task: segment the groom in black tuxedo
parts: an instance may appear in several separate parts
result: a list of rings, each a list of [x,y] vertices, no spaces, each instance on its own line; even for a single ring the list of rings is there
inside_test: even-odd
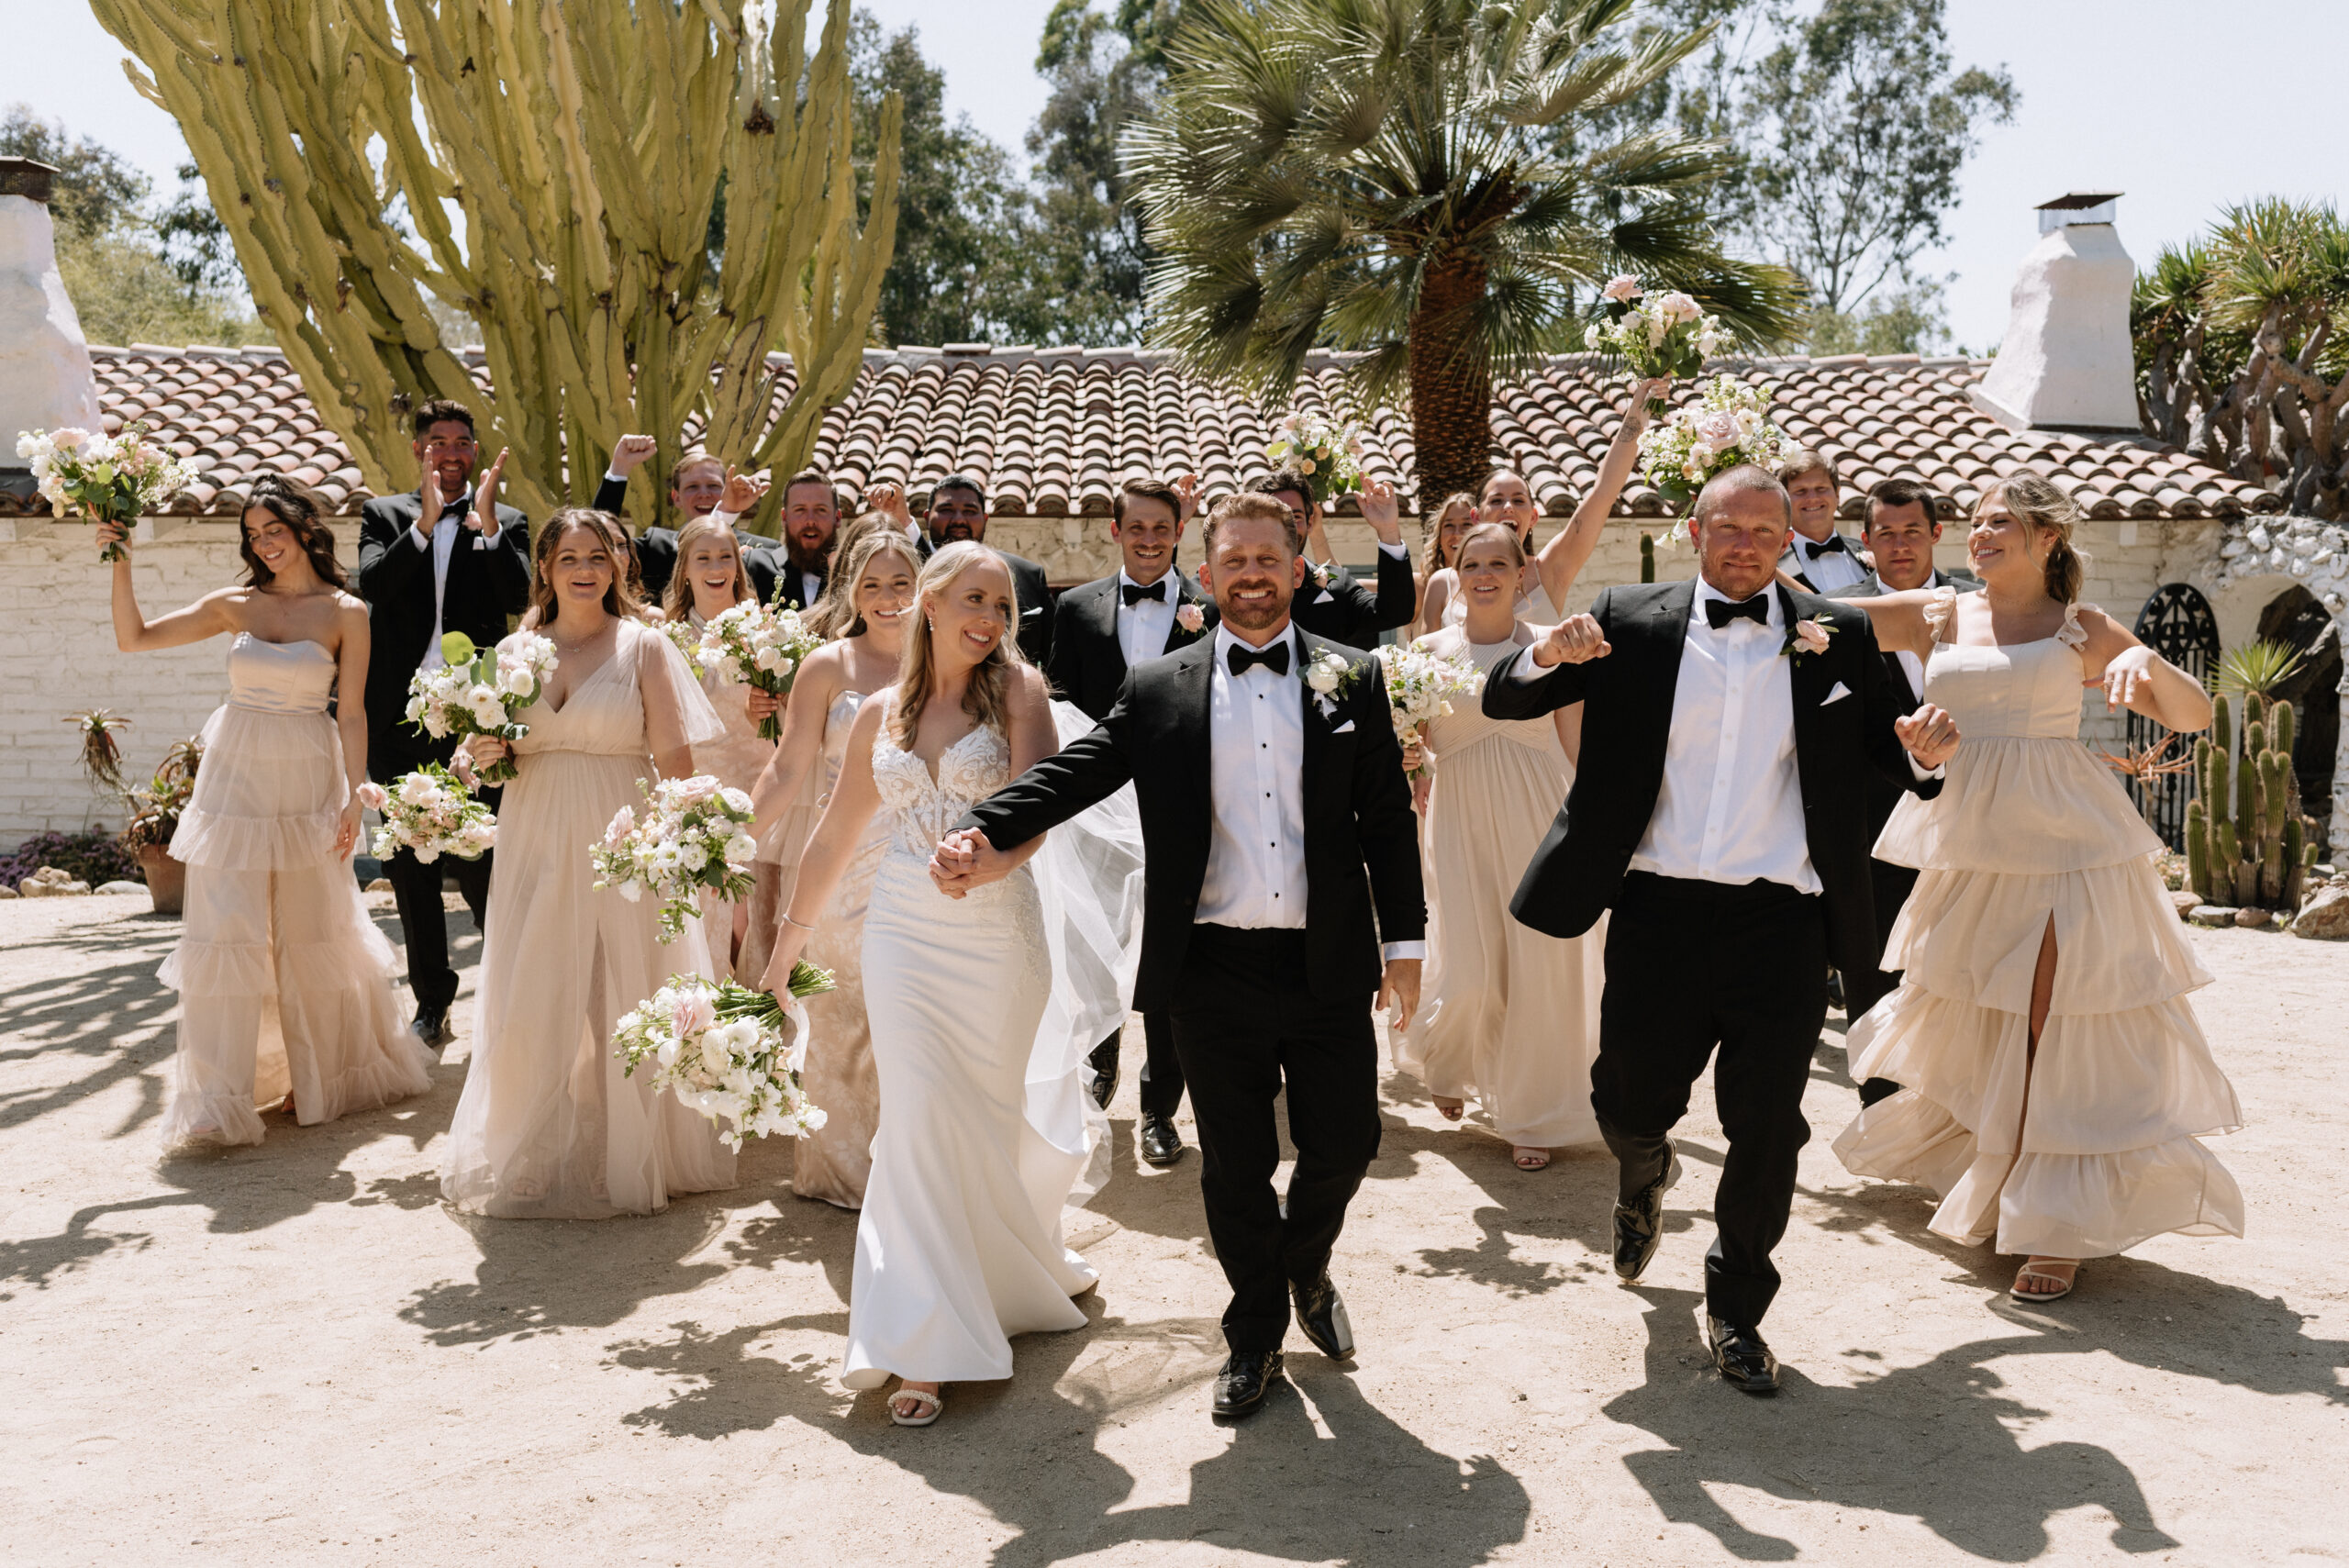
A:
[[[1183,489],[1158,480],[1128,480],[1113,504],[1111,535],[1120,550],[1120,572],[1064,592],[1056,605],[1047,672],[1056,691],[1097,722],[1110,713],[1132,667],[1191,645],[1212,632],[1219,613],[1207,595],[1174,569],[1193,482],[1186,475]],[[1137,1139],[1143,1160],[1155,1167],[1171,1166],[1181,1159],[1185,1148],[1174,1120],[1185,1088],[1169,1016],[1162,1007],[1143,1014],[1147,1054],[1141,1082]],[[1121,1029],[1101,1042],[1091,1054],[1089,1093],[1106,1109],[1118,1085]]]
[[[1691,527],[1701,562],[1698,580],[1607,588],[1592,606],[1495,667],[1482,697],[1488,717],[1520,720],[1584,703],[1582,768],[1511,902],[1518,919],[1553,937],[1580,937],[1611,908],[1592,1101],[1603,1136],[1620,1162],[1614,1269],[1636,1281],[1657,1250],[1663,1195],[1681,1173],[1669,1136],[1717,1045],[1716,1103],[1729,1146],[1715,1201],[1719,1234],[1707,1257],[1707,1344],[1726,1380],[1749,1394],[1775,1393],[1778,1364],[1757,1330],[1780,1281],[1769,1256],[1787,1224],[1799,1151],[1810,1136],[1800,1105],[1826,1011],[1825,974],[1831,960],[1850,973],[1871,971],[1879,951],[1872,907],[1865,772],[1871,769],[1930,797],[1958,740],[1954,722],[1932,706],[1902,717],[1865,614],[1774,582],[1793,517],[1786,491],[1764,469],[1740,466],[1712,479],[1697,499]]]
[[[1417,1007],[1425,918],[1416,825],[1378,662],[1291,626],[1290,602],[1306,580],[1302,532],[1271,496],[1229,496],[1208,516],[1203,576],[1221,612],[1215,634],[1132,669],[1101,726],[975,806],[939,847],[932,873],[948,893],[1007,874],[1004,852],[1133,783],[1150,863],[1136,1006],[1167,1011],[1197,1117],[1203,1158],[1201,1189],[1211,1239],[1234,1295],[1221,1320],[1230,1353],[1217,1384],[1213,1411],[1221,1418],[1252,1413],[1279,1373],[1290,1305],[1309,1341],[1335,1360],[1351,1358],[1353,1339],[1328,1267],[1348,1204],[1380,1146],[1373,996],[1392,1001],[1399,1028]],[[1297,1163],[1284,1203],[1272,1184],[1281,1153],[1273,1106],[1285,1089]]]
[[[503,453],[476,490],[473,476],[479,452],[471,411],[451,400],[435,399],[415,408],[411,441],[422,473],[417,491],[370,499],[362,505],[358,589],[370,606],[373,649],[363,698],[369,730],[368,772],[383,784],[430,762],[449,762],[455,740],[435,741],[406,720],[409,682],[420,667],[439,667],[442,634],[461,631],[484,650],[495,645],[528,603],[530,575],[529,526],[520,510],[495,502]],[[426,865],[403,848],[384,864],[400,917],[410,987],[418,1009],[410,1028],[434,1049],[454,1038],[447,1018],[459,980],[449,962],[441,894],[443,874],[454,874],[478,925],[484,915],[494,851],[470,862],[454,860]],[[483,797],[495,810],[497,791]]]

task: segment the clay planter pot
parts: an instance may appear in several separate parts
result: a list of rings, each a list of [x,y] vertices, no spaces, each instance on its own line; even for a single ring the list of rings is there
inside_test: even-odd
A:
[[[138,858],[156,914],[178,915],[182,912],[184,891],[186,865],[173,857],[161,846],[148,845],[139,849]]]

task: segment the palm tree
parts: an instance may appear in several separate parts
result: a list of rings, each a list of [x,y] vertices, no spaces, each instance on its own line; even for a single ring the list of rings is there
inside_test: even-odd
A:
[[[1420,496],[1476,488],[1489,470],[1492,384],[1563,344],[1575,305],[1619,270],[1687,289],[1742,339],[1765,342],[1795,331],[1798,284],[1782,269],[1731,261],[1719,249],[1698,197],[1730,165],[1720,146],[1659,130],[1616,134],[1609,114],[1662,78],[1709,36],[1640,26],[1641,0],[1191,0],[1169,50],[1173,66],[1153,117],[1128,132],[1122,152],[1160,261],[1152,279],[1152,340],[1175,349],[1188,368],[1286,403],[1308,350],[1358,349],[1362,392],[1375,400],[1408,384]]]

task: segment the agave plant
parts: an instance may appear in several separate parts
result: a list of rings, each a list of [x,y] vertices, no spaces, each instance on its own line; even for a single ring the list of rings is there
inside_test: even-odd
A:
[[[1731,261],[1719,246],[1699,195],[1731,161],[1721,146],[1660,129],[1608,135],[1597,118],[1656,83],[1708,39],[1711,29],[1631,28],[1642,13],[1638,0],[1190,0],[1168,51],[1174,66],[1154,115],[1128,132],[1120,151],[1161,262],[1151,280],[1153,339],[1175,350],[1189,370],[1286,403],[1308,350],[1359,350],[1358,391],[1375,400],[1408,385],[1419,495],[1475,489],[1488,473],[1492,384],[1549,352],[1576,306],[1619,272],[1689,293],[1738,339],[1759,343],[1794,331],[1799,286],[1785,269]]]
[[[2132,747],[2119,753],[2100,748],[2103,762],[2137,788],[2134,792],[2149,825],[2159,828],[2154,818],[2158,808],[2156,794],[2159,780],[2193,772],[2196,762],[2191,753],[2172,755],[2180,737],[2174,732],[2165,734],[2161,740]]]
[[[2212,679],[2216,690],[2233,695],[2255,695],[2266,698],[2298,673],[2303,662],[2302,652],[2287,643],[2266,639],[2241,644],[2223,652]]]

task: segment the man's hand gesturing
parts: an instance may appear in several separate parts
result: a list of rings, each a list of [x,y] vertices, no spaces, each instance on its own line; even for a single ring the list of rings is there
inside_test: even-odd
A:
[[[1923,705],[1909,716],[1895,720],[1896,735],[1920,767],[1930,770],[1944,765],[1956,752],[1961,736],[1954,718],[1945,710],[1932,705]]]
[[[1585,614],[1572,617],[1554,626],[1530,648],[1531,661],[1536,667],[1548,668],[1563,663],[1579,663],[1609,655],[1612,649],[1594,617]]]

